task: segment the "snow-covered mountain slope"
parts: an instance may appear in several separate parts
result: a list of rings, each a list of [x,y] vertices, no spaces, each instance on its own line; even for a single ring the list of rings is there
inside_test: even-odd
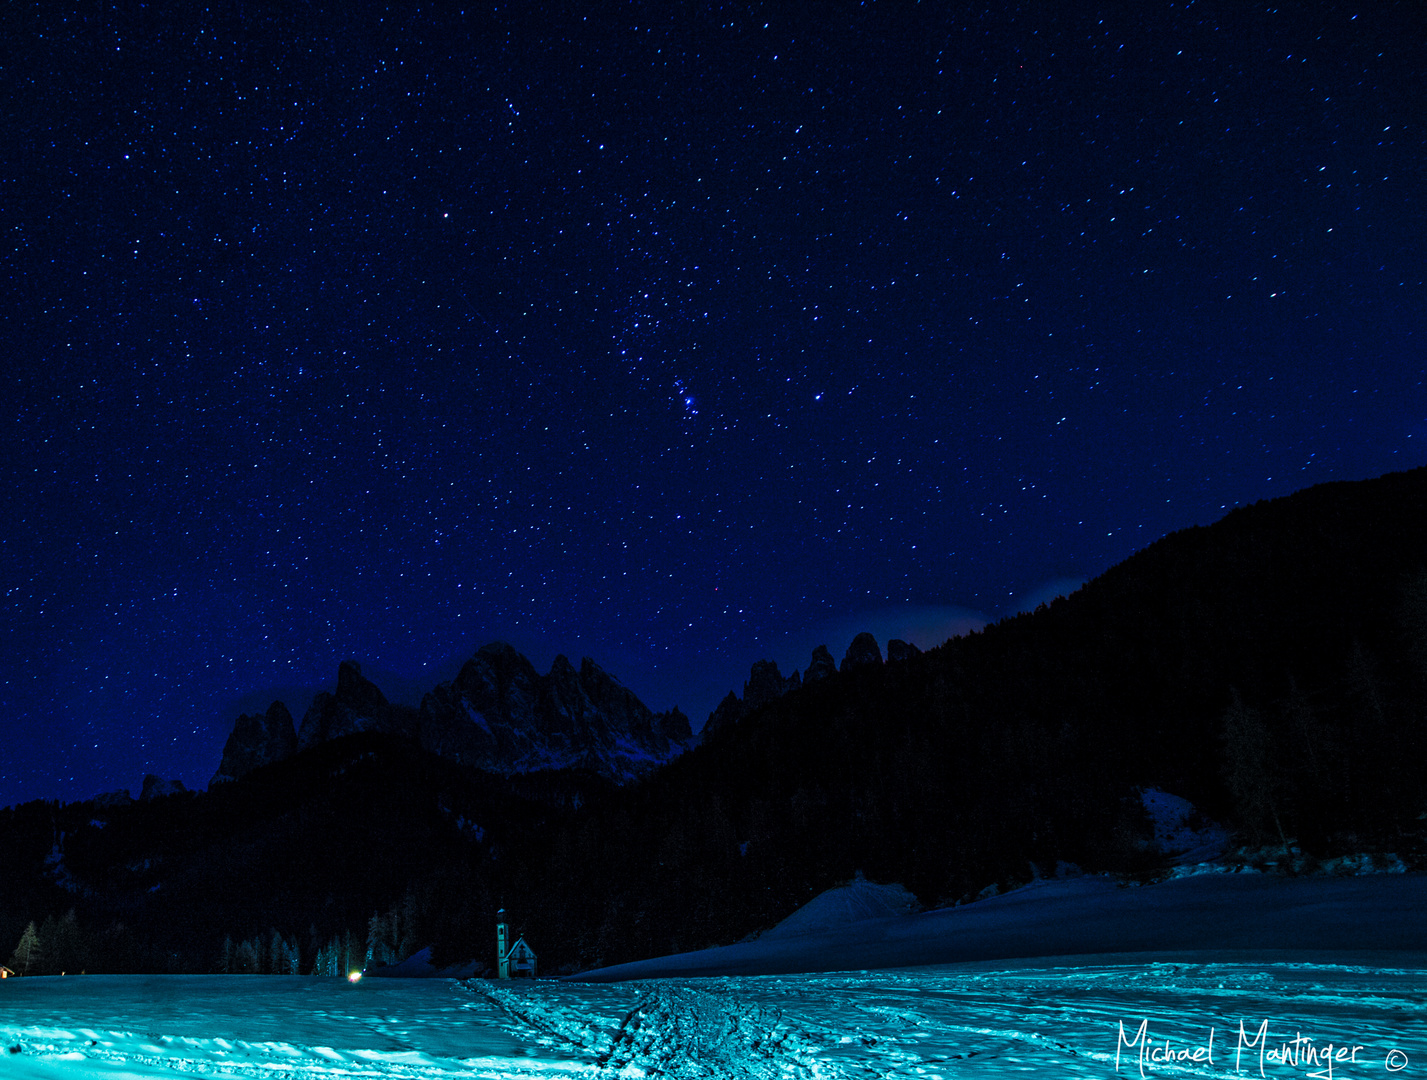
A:
[[[868,920],[893,918],[914,913],[921,908],[915,897],[905,887],[895,884],[877,884],[869,881],[859,872],[851,883],[825,891],[771,929],[759,936],[762,941],[775,940],[848,927]]]
[[[584,973],[579,978],[597,981],[698,976],[768,974],[868,969],[1023,957],[1216,950],[1277,950],[1320,951],[1427,950],[1427,874],[1392,874],[1352,877],[1291,878],[1247,873],[1186,876],[1151,885],[1124,888],[1108,877],[1084,877],[1046,881],[968,905],[903,916],[849,923],[789,936],[767,934],[755,941],[619,965]]]
[[[1384,956],[1376,965],[1185,960],[1165,964],[1129,958],[1055,966],[1036,961],[870,972],[633,983],[382,981],[247,976],[112,976],[6,980],[0,991],[0,1075],[3,1080],[121,1080],[189,1074],[295,1080],[412,1080],[447,1077],[498,1080],[637,1078],[751,1080],[887,1080],[1045,1075],[1073,1080],[1130,1077],[1327,1076],[1320,1057],[1329,1044],[1346,1054],[1334,1063],[1334,1077],[1418,1076],[1427,1062],[1427,1017],[1421,1008],[1427,973],[1400,956]]]

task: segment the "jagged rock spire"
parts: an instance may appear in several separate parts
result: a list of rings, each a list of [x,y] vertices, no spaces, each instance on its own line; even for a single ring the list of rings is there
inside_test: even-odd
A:
[[[874,636],[868,632],[862,632],[857,635],[849,646],[839,670],[846,671],[854,667],[869,664],[882,664],[882,654]]]
[[[838,668],[826,645],[822,644],[813,649],[810,666],[805,671],[803,680],[805,684],[835,674]]]
[[[587,657],[577,670],[567,657],[557,657],[549,675],[539,675],[529,660],[507,643],[495,642],[482,647],[451,682],[440,684],[424,697],[420,708],[390,702],[353,660],[340,664],[335,692],[317,694],[296,732],[286,707],[276,701],[266,716],[239,716],[214,781],[231,780],[302,749],[358,732],[375,731],[408,737],[441,756],[504,774],[584,766],[620,783],[647,772],[680,754],[692,740],[688,718],[677,708],[654,714],[635,694]]]
[[[297,736],[292,716],[282,701],[274,701],[265,714],[239,715],[225,745],[220,765],[211,782],[215,783],[234,780],[264,765],[284,759],[297,750]]]

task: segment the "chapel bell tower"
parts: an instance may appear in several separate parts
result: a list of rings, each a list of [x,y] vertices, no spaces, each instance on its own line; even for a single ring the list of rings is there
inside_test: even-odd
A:
[[[508,926],[505,911],[502,907],[497,913],[496,937],[497,959],[497,971],[500,977],[508,977],[506,968],[509,954]]]

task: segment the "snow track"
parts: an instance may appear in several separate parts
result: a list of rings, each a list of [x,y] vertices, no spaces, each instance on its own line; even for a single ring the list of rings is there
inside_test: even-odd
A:
[[[817,1048],[806,1032],[784,1021],[781,1011],[739,999],[721,988],[704,989],[654,984],[622,1025],[604,1064],[623,1073],[632,1065],[649,1074],[682,1078],[717,1076],[738,1080],[772,1077],[803,1077],[815,1075],[814,1060]]]
[[[698,988],[674,983],[634,984],[639,997],[616,1025],[608,1019],[571,1017],[567,1004],[542,995],[538,986],[526,994],[484,983],[470,982],[471,989],[496,1004],[531,1038],[551,1050],[591,1056],[598,1070],[624,1076],[668,1077],[672,1080],[719,1077],[735,1080],[767,1080],[774,1077],[795,1078],[832,1075],[827,1068],[819,1068],[816,1060],[822,1040],[785,1018],[780,1010],[738,997],[718,982]]]
[[[463,984],[467,989],[499,1010],[517,1038],[537,1045],[546,1052],[571,1055],[577,1060],[599,1062],[618,1027],[613,1021],[590,1012],[572,1010],[564,995],[552,996],[547,990],[548,984],[526,984],[517,990],[507,985],[472,978]]]

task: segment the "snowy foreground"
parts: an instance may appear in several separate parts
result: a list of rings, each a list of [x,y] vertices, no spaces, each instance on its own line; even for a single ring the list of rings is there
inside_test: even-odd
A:
[[[446,980],[340,980],[263,976],[95,977],[7,980],[0,991],[3,1080],[155,1077],[177,1072],[303,1080],[432,1077],[964,1077],[1030,1074],[1060,1077],[1205,1076],[1328,1077],[1375,1077],[1427,1075],[1427,981],[1421,968],[1297,962],[1136,962],[1123,958],[1058,967],[1037,961],[877,972],[622,983],[465,984]],[[1331,1044],[1333,1061],[1310,1060],[1309,1047],[1321,1054]]]
[[[1427,1077],[1427,951],[1427,911],[1418,874],[1335,883],[1225,882],[1108,891],[1100,884],[1056,885],[940,913],[878,917],[876,886],[838,894],[760,942],[639,965],[635,981],[502,983],[437,979],[330,979],[251,976],[99,976],[3,980],[0,987],[0,1080],[124,1080],[179,1072],[294,1080],[430,1077],[819,1078],[1039,1076]],[[944,959],[947,952],[1061,946],[1111,933],[1117,923],[1130,949],[1158,927],[1167,950],[971,960],[927,966],[889,966]],[[657,970],[766,966],[865,956],[871,940],[890,969],[648,979]],[[858,920],[837,925],[836,904]]]

